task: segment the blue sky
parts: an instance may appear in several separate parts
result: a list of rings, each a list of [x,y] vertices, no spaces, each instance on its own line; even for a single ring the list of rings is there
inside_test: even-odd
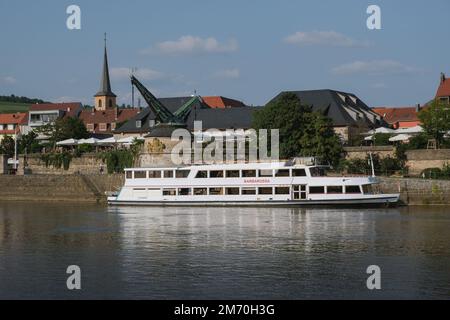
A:
[[[282,90],[333,89],[355,93],[370,106],[388,105],[405,106],[426,102],[435,95],[440,72],[450,72],[450,43],[448,39],[450,4],[448,0],[415,1],[349,0],[336,1],[238,0],[217,1],[213,0],[151,0],[106,1],[100,0],[42,1],[0,0],[0,95],[13,94],[46,99],[52,101],[79,101],[92,104],[93,96],[98,89],[102,64],[103,33],[108,32],[108,47],[113,91],[118,95],[119,103],[131,103],[128,68],[138,67],[138,77],[159,97],[189,95],[196,91],[202,95],[222,95],[242,100],[248,104],[263,105]],[[371,3],[381,7],[382,30],[370,30],[366,28],[367,8]],[[68,30],[66,26],[66,9],[71,3],[81,7],[81,30]]]

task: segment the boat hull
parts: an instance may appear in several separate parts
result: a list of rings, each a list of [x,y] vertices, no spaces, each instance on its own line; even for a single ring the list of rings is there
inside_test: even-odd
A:
[[[396,205],[399,200],[399,194],[386,194],[385,196],[345,199],[301,200],[288,200],[280,201],[272,200],[266,201],[262,200],[258,201],[162,201],[140,200],[129,200],[125,201],[117,200],[112,197],[108,198],[108,204],[118,206],[156,206],[163,207],[167,206],[188,207],[224,207],[228,206],[233,207],[280,207],[303,206],[385,206],[389,206]]]

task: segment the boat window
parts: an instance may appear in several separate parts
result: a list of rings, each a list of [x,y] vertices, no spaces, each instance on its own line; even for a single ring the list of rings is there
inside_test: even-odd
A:
[[[179,188],[178,191],[178,195],[182,196],[186,196],[191,195],[191,189],[189,188]]]
[[[149,176],[147,177],[152,178],[161,178],[161,171],[149,171],[148,174]]]
[[[275,190],[275,194],[282,195],[286,195],[290,194],[290,188],[288,187],[276,187]]]
[[[238,178],[240,177],[239,170],[227,170],[226,173],[226,177],[229,178]]]
[[[146,177],[146,171],[134,171],[134,179],[145,179]]]
[[[372,185],[368,184],[369,185],[365,185],[361,186],[363,187],[363,193],[366,194],[374,194],[374,190]]]
[[[171,170],[165,170],[164,173],[164,178],[173,178],[174,176],[173,171]]]
[[[176,173],[176,178],[187,178],[190,172],[190,170],[177,170]]]
[[[225,194],[228,195],[239,195],[240,191],[239,193],[239,188],[237,187],[227,187],[225,190]]]
[[[258,190],[258,194],[263,195],[271,195],[273,192],[272,187],[259,187]]]
[[[355,194],[359,194],[361,193],[360,186],[346,186],[346,193]]]
[[[163,189],[163,195],[166,196],[176,196],[176,189],[174,188],[169,188],[167,189]]]
[[[256,177],[256,170],[242,170],[242,177]]]
[[[276,170],[275,176],[278,177],[288,177],[290,176],[289,169],[279,169],[281,170]]]
[[[268,169],[264,170],[259,170],[259,177],[272,177],[273,175],[273,171],[271,170],[267,170]]]
[[[209,194],[212,195],[223,195],[223,188],[217,187],[213,188],[209,188]]]
[[[242,188],[242,195],[256,195],[256,188]]]
[[[313,167],[309,169],[310,171],[311,176],[314,177],[318,177],[325,176],[325,170],[322,168],[317,167]]]
[[[207,188],[194,188],[194,195],[207,195]]]
[[[223,171],[216,170],[212,170],[211,172],[210,170],[210,178],[221,178],[225,177],[223,175]]]
[[[198,171],[196,177],[197,178],[208,178],[208,172],[206,171]]]
[[[343,192],[343,187],[341,186],[327,186],[327,193],[330,194],[342,194]]]
[[[310,186],[309,189],[309,193],[312,194],[324,194],[325,192],[325,187],[323,186]]]
[[[126,171],[126,179],[132,179],[132,171]]]
[[[296,177],[305,176],[306,176],[306,172],[305,169],[293,169],[292,172],[292,176]]]

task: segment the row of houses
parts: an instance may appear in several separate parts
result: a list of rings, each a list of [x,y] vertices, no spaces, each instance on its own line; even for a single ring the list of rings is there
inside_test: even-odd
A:
[[[166,127],[157,126],[157,115],[149,108],[119,108],[116,103],[117,96],[113,93],[110,82],[107,50],[105,46],[100,88],[94,96],[94,108],[83,108],[81,102],[37,104],[31,105],[27,113],[5,114],[0,114],[0,140],[6,135],[25,134],[39,127],[65,117],[72,117],[81,119],[90,133],[94,136],[105,138],[111,136],[121,138],[131,136],[164,137],[170,137],[172,131]],[[311,106],[314,111],[320,111],[332,120],[334,129],[344,143],[348,142],[362,133],[374,128],[388,125],[397,128],[419,125],[417,114],[422,106],[403,108],[391,108],[387,107],[371,108],[354,94],[335,90],[326,89],[321,90],[293,91],[303,104]],[[241,101],[221,96],[203,96],[190,106],[190,111],[186,121],[186,127],[192,130],[196,121],[201,121],[203,130],[214,129],[222,130],[231,129],[247,129],[252,127],[253,113],[262,108],[249,106]],[[192,97],[159,98],[158,100],[172,113],[188,102]],[[450,82],[442,73],[436,98],[442,101],[450,102]],[[268,102],[276,100],[284,92],[281,92]]]
[[[423,108],[426,108],[427,104],[424,105],[418,104],[416,106],[396,107],[376,107],[372,109],[375,112],[380,115],[387,124],[394,129],[414,127],[421,124],[418,114]],[[441,72],[440,78],[439,85],[435,95],[434,99],[440,102],[446,103],[450,103],[450,79],[447,79],[445,74]]]

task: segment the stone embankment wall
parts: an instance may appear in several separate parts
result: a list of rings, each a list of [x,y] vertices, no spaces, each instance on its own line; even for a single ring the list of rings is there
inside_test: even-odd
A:
[[[439,149],[437,150],[411,150],[406,152],[407,160],[408,158],[407,165],[409,169],[409,173],[412,175],[419,175],[424,169],[431,168],[444,168],[442,167],[450,163],[450,149]]]
[[[0,201],[14,200],[17,201],[62,201],[66,202],[103,203],[106,201],[105,191],[116,191],[123,185],[124,179],[124,175],[81,175],[77,174],[71,175],[53,175],[28,175],[22,176],[0,175],[0,181],[2,185],[8,187],[3,187],[0,193]]]
[[[377,154],[380,158],[386,158],[387,156],[394,157],[395,157],[395,148],[392,146],[375,146],[373,147],[369,146],[363,146],[359,147],[344,147],[344,150],[346,154],[346,159],[348,160],[359,159],[366,159],[367,156],[371,151],[373,154]]]
[[[401,196],[400,199],[403,204],[412,205],[450,205],[450,181],[444,180],[431,180],[425,179],[403,178],[381,178],[380,188],[385,193],[396,193],[400,192]]]

